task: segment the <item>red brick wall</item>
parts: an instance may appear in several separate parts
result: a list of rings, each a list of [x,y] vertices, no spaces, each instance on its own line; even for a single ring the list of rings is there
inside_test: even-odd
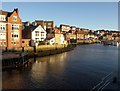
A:
[[[7,32],[8,30],[7,35],[7,45],[8,43],[7,47],[10,48],[17,48],[21,47],[22,43],[21,44],[22,38],[22,26],[21,28],[22,25],[21,19],[20,18],[18,14],[17,14],[15,10],[12,15],[9,17],[8,18],[8,23],[12,23],[11,24],[7,24]],[[11,35],[12,28],[12,24],[21,24],[21,25],[20,25],[18,30],[20,31],[18,31],[19,37],[18,41],[17,39],[16,41],[17,45],[13,45],[11,42],[15,40],[12,40],[12,33]],[[13,21],[13,16],[17,16],[17,21]]]
[[[22,39],[22,46],[25,47],[29,46],[30,39]],[[24,42],[23,43],[23,41],[24,41]]]

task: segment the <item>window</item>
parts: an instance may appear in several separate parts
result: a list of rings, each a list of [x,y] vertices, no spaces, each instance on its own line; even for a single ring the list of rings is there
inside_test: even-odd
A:
[[[14,45],[16,45],[16,42],[14,42]]]
[[[41,38],[41,41],[44,41],[44,38]]]
[[[18,34],[12,34],[12,38],[18,38]]]
[[[41,36],[44,36],[44,32],[41,32]]]
[[[12,30],[18,30],[19,29],[19,25],[15,24],[12,25]]]
[[[16,45],[18,44],[14,41],[15,42],[11,42],[12,45]]]
[[[46,27],[49,28],[53,28],[50,26]]]
[[[47,24],[51,26],[52,24],[53,23],[49,23]]]
[[[39,38],[35,38],[35,42],[38,43],[39,42]]]
[[[44,34],[41,34],[41,36],[44,36]]]
[[[4,46],[6,46],[6,42],[4,42]]]
[[[35,31],[35,36],[39,36],[39,31]]]
[[[13,16],[13,21],[17,21],[17,16]]]
[[[0,33],[0,39],[6,39],[6,33]]]
[[[0,30],[5,30],[6,28],[6,24],[4,24],[0,23]]]
[[[6,21],[5,15],[0,15],[0,21]]]
[[[21,42],[24,43],[24,41]]]

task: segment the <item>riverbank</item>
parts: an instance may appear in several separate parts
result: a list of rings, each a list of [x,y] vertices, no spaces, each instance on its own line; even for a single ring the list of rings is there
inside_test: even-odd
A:
[[[42,57],[52,55],[61,53],[69,51],[74,49],[75,47],[75,45],[69,45],[67,46],[57,47],[57,46],[51,49],[44,49],[46,50],[42,49],[41,51],[40,47],[38,47],[36,48],[36,52],[30,52],[28,53],[29,57],[33,57],[33,55],[37,57]]]
[[[0,57],[2,57],[2,60],[10,59],[15,58],[19,58],[21,56],[27,55],[31,57],[33,55],[40,56],[38,57],[52,55],[64,52],[69,51],[73,49],[74,49],[75,45],[69,44],[71,45],[43,45],[35,47],[24,47],[18,48],[10,49],[6,51],[5,50],[2,52],[2,56],[1,54]]]
[[[1,56],[2,56],[2,67],[3,69],[14,68],[18,68],[23,66],[26,65],[29,58],[38,57],[42,57],[46,56],[53,55],[69,51],[74,49],[75,47],[75,45],[57,45],[53,46],[52,44],[52,46],[46,45],[42,46],[36,47],[28,47],[16,49],[8,50],[8,52],[3,52]]]
[[[98,40],[77,40],[77,44],[89,44],[100,43],[100,41]]]

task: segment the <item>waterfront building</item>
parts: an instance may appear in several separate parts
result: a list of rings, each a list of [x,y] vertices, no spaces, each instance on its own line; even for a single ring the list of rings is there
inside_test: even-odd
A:
[[[70,39],[76,39],[76,34],[74,33],[70,33]]]
[[[6,48],[10,49],[13,48],[17,48],[21,47],[22,42],[21,44],[22,35],[21,37],[22,33],[22,21],[19,14],[19,10],[17,9],[15,9],[11,12],[0,10],[0,48],[3,48],[1,49]]]
[[[69,32],[70,28],[70,26],[69,25],[61,24],[60,25],[60,31],[65,32],[65,33]]]
[[[61,32],[58,28],[54,28],[55,33],[54,31],[55,35],[55,44],[67,44],[67,40],[66,42],[65,37],[63,33],[64,32]]]
[[[35,20],[35,21],[31,23],[34,25],[40,25],[48,32],[52,32],[54,27],[54,21],[49,21],[39,20]]]
[[[113,40],[112,34],[110,33],[106,35],[106,39],[109,40]]]
[[[22,46],[24,46],[29,45],[25,43],[29,43],[31,46],[38,46],[40,42],[42,42],[46,39],[46,35],[47,33],[44,28],[40,25],[35,25],[37,26],[33,25],[29,25],[31,26],[25,26],[25,27],[22,32],[22,38],[23,42],[22,40]],[[29,41],[30,42],[28,42],[28,41]]]
[[[119,31],[111,31],[112,35],[118,35],[119,33]]]
[[[76,26],[71,26],[70,28],[72,29],[70,29],[72,34],[75,34],[76,30]]]
[[[46,43],[49,45],[54,45],[55,43],[55,37],[51,37],[53,38],[46,38]]]
[[[84,39],[84,31],[80,30],[78,31],[77,32],[77,39],[79,40]]]
[[[102,36],[106,33],[105,30],[98,30],[98,34],[100,34]]]

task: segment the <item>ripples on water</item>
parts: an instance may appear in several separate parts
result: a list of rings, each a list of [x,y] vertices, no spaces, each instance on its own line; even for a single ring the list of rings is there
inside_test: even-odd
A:
[[[112,72],[116,73],[117,69],[118,57],[118,51],[117,47],[113,46],[105,46],[93,44],[94,45],[83,45],[77,46],[74,50],[67,52],[55,55],[45,57],[37,58],[33,58],[28,60],[33,62],[32,63],[31,67],[25,69],[20,71],[18,70],[7,71],[3,72],[3,88],[6,89],[36,89],[34,88],[43,89],[90,89],[99,82],[100,82],[102,78],[111,72]]]

